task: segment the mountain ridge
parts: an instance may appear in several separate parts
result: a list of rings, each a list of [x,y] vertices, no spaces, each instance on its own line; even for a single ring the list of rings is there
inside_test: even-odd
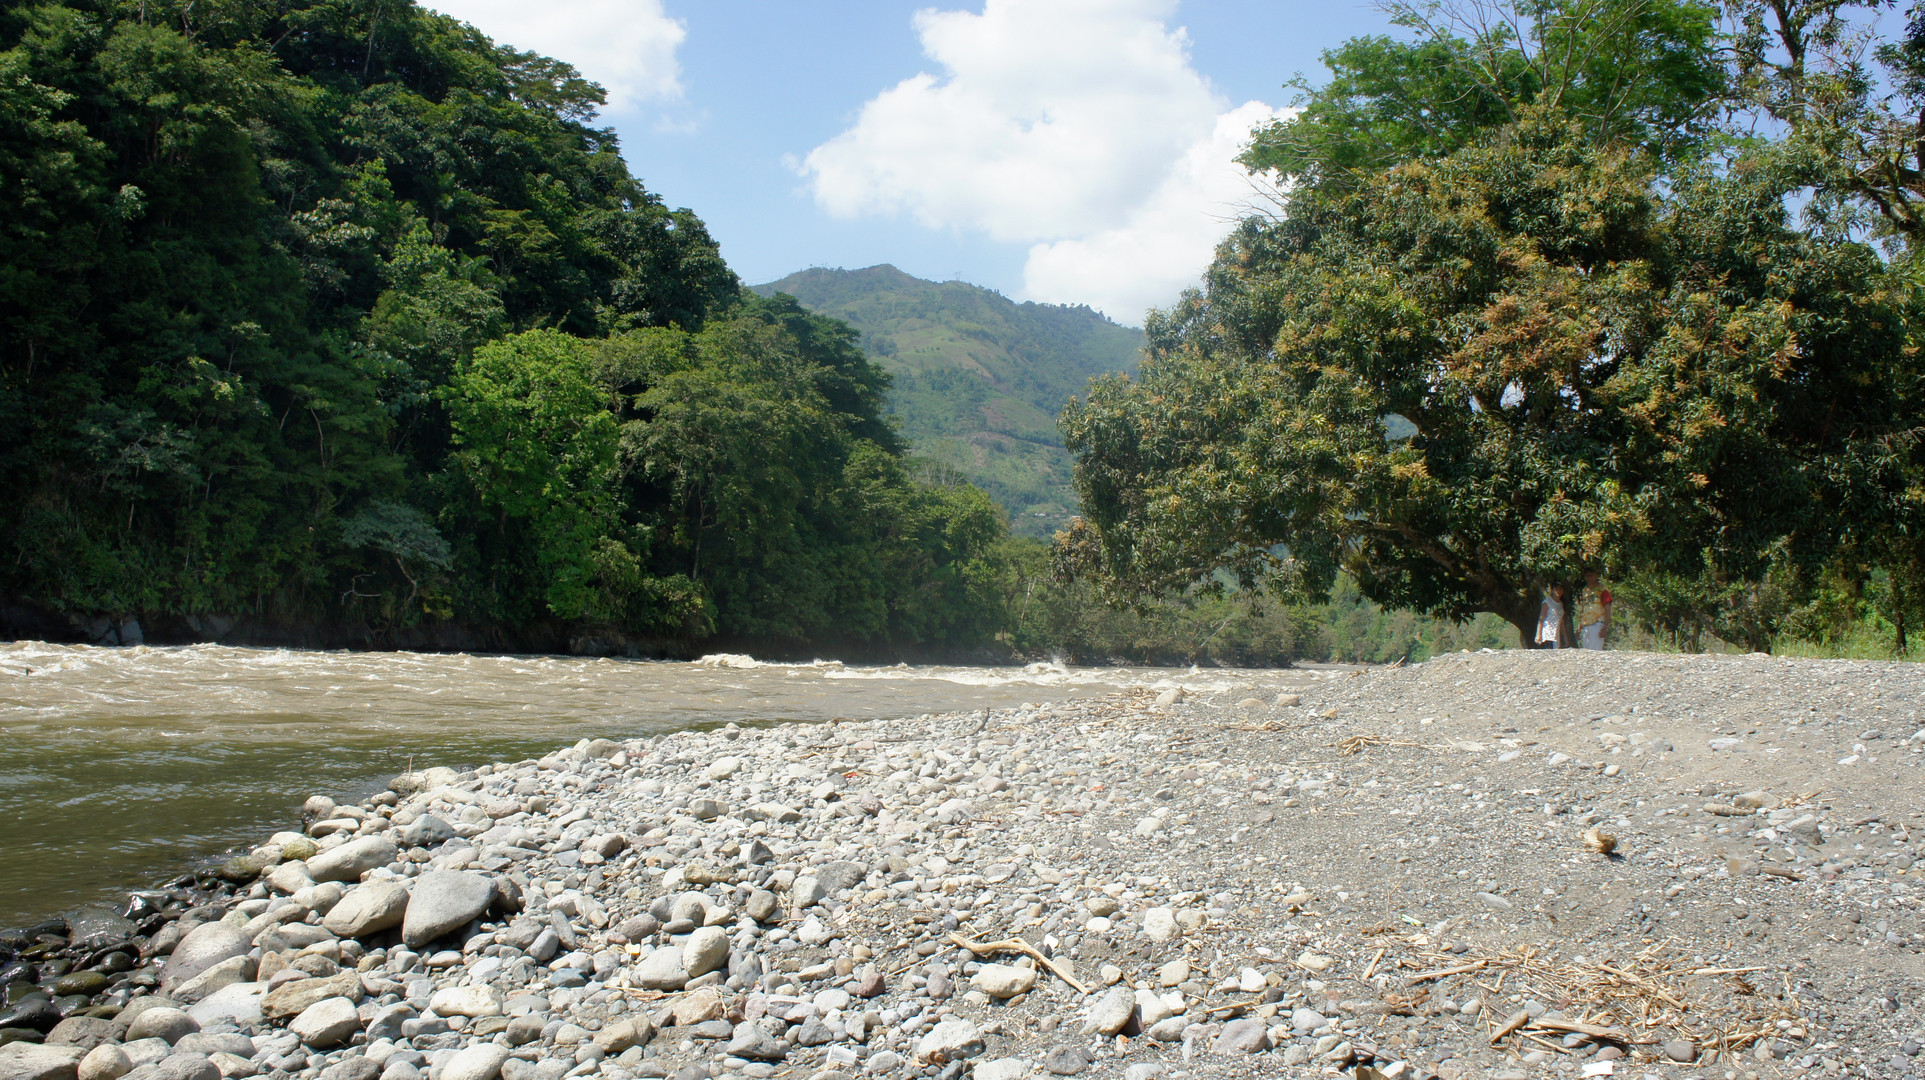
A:
[[[1095,375],[1136,369],[1143,332],[1117,324],[1088,306],[1015,301],[995,291],[961,281],[929,282],[886,263],[854,270],[814,267],[750,288],[759,294],[787,293],[813,312],[846,320],[860,333],[863,347],[895,379],[887,403],[917,454],[982,486],[1010,512],[1014,532],[1043,536],[1064,524],[1076,509],[1068,456],[1054,422],[1063,404]]]

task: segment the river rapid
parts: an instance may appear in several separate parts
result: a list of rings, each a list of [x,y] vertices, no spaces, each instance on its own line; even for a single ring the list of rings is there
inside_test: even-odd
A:
[[[694,727],[897,717],[1049,702],[1134,688],[1175,686],[1234,699],[1305,684],[1331,672],[1062,667],[845,666],[838,663],[780,664],[721,654],[691,663],[549,656],[321,652],[208,646],[107,648],[0,642],[0,927],[18,925],[87,903],[114,902],[128,889],[146,886],[298,822],[298,807],[310,793],[360,797],[410,766],[464,766],[529,758],[584,737],[620,738]]]

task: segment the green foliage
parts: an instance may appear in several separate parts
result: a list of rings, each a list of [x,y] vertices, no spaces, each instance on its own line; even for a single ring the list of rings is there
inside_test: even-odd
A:
[[[1196,588],[1131,606],[1113,606],[1089,580],[1060,580],[1046,545],[1029,538],[1012,538],[997,551],[995,585],[1003,613],[1003,641],[1017,656],[1082,663],[1122,663],[1163,665],[1280,666],[1302,661],[1356,663],[1417,662],[1442,652],[1514,645],[1517,634],[1500,620],[1486,615],[1467,623],[1425,617],[1407,610],[1389,611],[1365,598],[1349,579],[1339,579],[1328,599],[1315,603],[1285,604],[1253,592]]]
[[[596,558],[621,559],[618,552],[601,553],[619,527],[617,496],[618,425],[602,391],[593,380],[593,349],[589,342],[552,330],[537,330],[485,345],[460,369],[445,391],[457,451],[451,461],[469,484],[482,515],[495,517],[501,529],[525,529],[527,557],[519,566],[531,572],[546,612],[563,619],[578,619],[589,610]]]
[[[982,640],[988,632],[968,585],[969,565],[1003,534],[1002,518],[979,490],[922,484],[896,449],[895,436],[879,412],[888,377],[863,356],[845,325],[804,312],[789,297],[745,298],[698,334],[658,330],[609,341],[603,376],[623,401],[621,437],[630,505],[660,507],[649,519],[660,565],[705,581],[720,611],[718,630],[735,638],[763,641],[893,641],[906,645]]]
[[[1529,634],[1548,586],[1646,569],[1723,582],[1755,579],[1777,559],[1823,559],[1859,527],[1846,508],[1867,496],[1850,478],[1901,425],[1905,313],[1878,260],[1863,245],[1797,233],[1785,222],[1783,176],[1742,167],[1677,173],[1662,191],[1644,154],[1599,146],[1556,113],[1528,112],[1521,121],[1446,157],[1361,176],[1355,184],[1300,191],[1284,221],[1247,220],[1222,248],[1204,290],[1152,320],[1142,380],[1104,379],[1064,419],[1089,522],[1065,541],[1065,557],[1121,593],[1176,590],[1227,569],[1246,587],[1265,581],[1287,596],[1319,598],[1346,572],[1372,600],[1457,620],[1490,611]],[[1416,428],[1409,439],[1392,439],[1379,418],[1395,414]]]
[[[498,46],[468,26],[413,4],[42,0],[0,12],[0,424],[7,425],[0,532],[16,556],[0,574],[8,602],[82,615],[140,615],[152,624],[212,614],[358,628],[363,641],[450,619],[504,645],[562,642],[579,633],[632,647],[688,647],[714,633],[786,647],[829,640],[872,648],[965,646],[988,638],[979,562],[1006,527],[981,491],[924,481],[881,409],[888,377],[864,356],[854,329],[785,300],[745,296],[695,215],[666,207],[629,175],[611,132],[589,126],[603,95],[564,63]]]
[[[1448,156],[1496,129],[1516,122],[1528,108],[1555,110],[1595,144],[1634,144],[1666,159],[1687,153],[1709,132],[1728,79],[1719,57],[1718,6],[1693,0],[1531,0],[1500,4],[1396,1],[1386,10],[1415,40],[1378,36],[1354,38],[1322,54],[1332,78],[1315,89],[1300,76],[1290,84],[1299,90],[1299,115],[1261,127],[1240,160],[1253,171],[1275,170],[1298,183],[1345,185],[1404,162]]]
[[[1042,537],[1065,524],[1076,506],[1069,460],[1055,422],[1063,403],[1094,375],[1135,369],[1141,332],[1114,324],[1089,308],[1013,302],[993,292],[960,282],[930,283],[884,265],[851,271],[812,268],[754,289],[764,295],[788,293],[814,312],[844,320],[860,332],[862,345],[892,377],[887,406],[916,452],[984,488],[1008,511],[1018,534]]]

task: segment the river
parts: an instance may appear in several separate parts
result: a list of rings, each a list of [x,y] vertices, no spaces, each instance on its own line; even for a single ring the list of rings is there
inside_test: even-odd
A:
[[[520,760],[588,736],[616,738],[718,724],[879,718],[1042,703],[1139,687],[1175,686],[1237,698],[1303,684],[1331,672],[1122,668],[893,666],[759,663],[747,657],[717,656],[690,663],[547,656],[322,652],[209,646],[108,648],[0,642],[0,927],[18,925],[86,903],[106,902],[298,822],[298,806],[311,793],[361,796],[405,768]]]

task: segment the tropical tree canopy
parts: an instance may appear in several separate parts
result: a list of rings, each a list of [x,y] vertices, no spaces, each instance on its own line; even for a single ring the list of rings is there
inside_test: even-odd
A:
[[[1732,136],[1748,85],[1702,5],[1571,3],[1403,11],[1416,40],[1359,39],[1327,55],[1334,78],[1301,101],[1302,113],[1257,132],[1244,163],[1282,173],[1280,207],[1245,219],[1221,247],[1200,288],[1151,318],[1142,377],[1101,380],[1063,418],[1087,518],[1058,541],[1068,571],[1095,575],[1117,598],[1236,580],[1314,599],[1347,574],[1372,601],[1454,617],[1494,612],[1533,640],[1540,600],[1554,584],[1575,595],[1598,576],[1699,582],[1700,598],[1775,574],[1815,574],[1847,553],[1887,546],[1916,518],[1918,404],[1917,291],[1858,233],[1791,213],[1825,178],[1779,144]],[[1465,11],[1509,13],[1458,37]],[[1770,624],[1737,633],[1768,645]]]

